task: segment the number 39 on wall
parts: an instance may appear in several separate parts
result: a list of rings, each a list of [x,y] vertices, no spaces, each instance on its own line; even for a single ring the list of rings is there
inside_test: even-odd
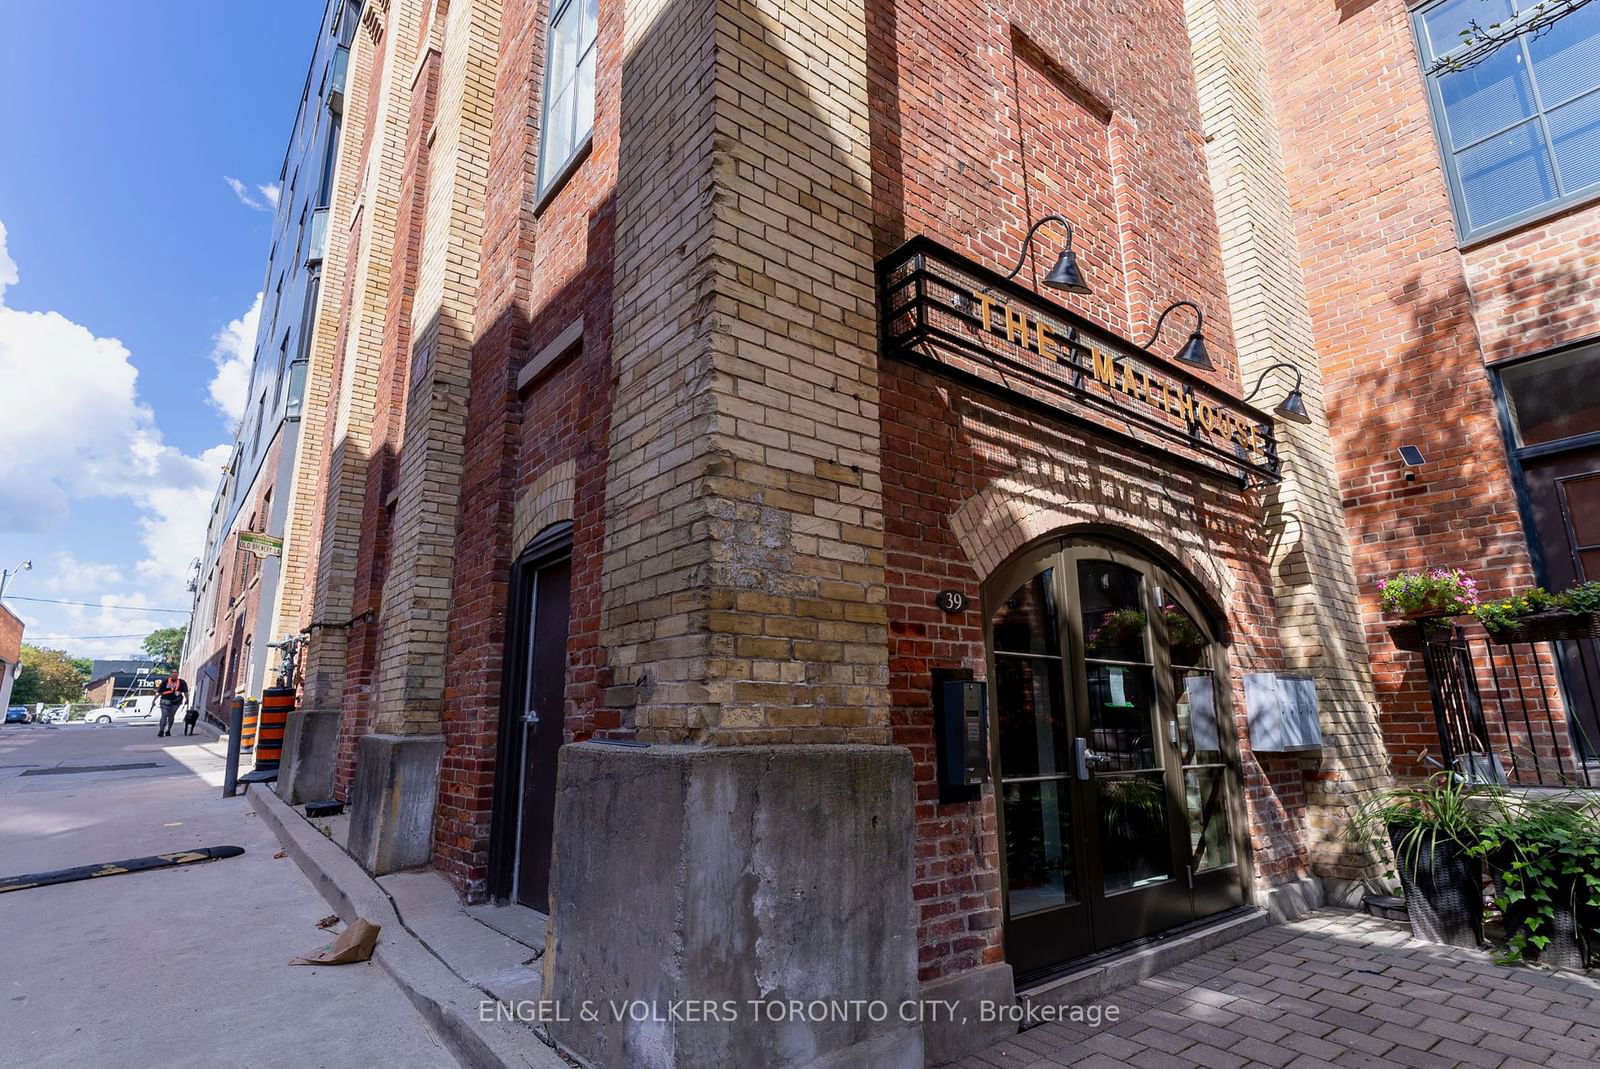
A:
[[[968,598],[964,593],[953,590],[942,590],[936,596],[936,606],[947,613],[953,614],[961,612],[965,609],[968,603]]]

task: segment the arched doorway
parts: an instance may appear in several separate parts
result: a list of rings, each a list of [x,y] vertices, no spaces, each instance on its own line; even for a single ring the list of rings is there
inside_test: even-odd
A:
[[[1020,979],[1040,976],[1076,959],[1231,908],[1244,902],[1242,843],[1237,840],[1236,792],[1222,648],[1206,615],[1181,579],[1142,553],[1099,539],[1068,538],[1027,549],[993,576],[985,588],[994,766],[1002,854],[1007,956]]]

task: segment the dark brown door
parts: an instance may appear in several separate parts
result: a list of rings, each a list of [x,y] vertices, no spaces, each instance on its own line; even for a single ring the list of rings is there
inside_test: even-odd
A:
[[[570,592],[570,557],[538,566],[526,566],[531,573],[522,582],[528,644],[522,658],[518,751],[520,755],[521,784],[514,881],[517,902],[548,913],[549,877],[553,831],[557,757],[564,738],[564,700]]]
[[[1095,544],[1057,544],[1018,560],[996,577],[989,613],[996,775],[1004,858],[1007,957],[1022,980],[1043,975],[1080,958],[1242,903],[1243,886],[1232,827],[1233,772],[1223,750],[1217,649],[1193,604],[1164,573],[1132,554]]]
[[[1542,558],[1545,586],[1554,592],[1591,580],[1600,580],[1600,445],[1522,460],[1524,485]],[[1568,699],[1572,704],[1574,741],[1585,758],[1600,757],[1600,641],[1587,640],[1558,642],[1555,647]]]

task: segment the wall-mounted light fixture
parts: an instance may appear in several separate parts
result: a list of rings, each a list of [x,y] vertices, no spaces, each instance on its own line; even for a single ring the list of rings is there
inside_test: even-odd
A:
[[[1061,224],[1066,229],[1066,241],[1055,265],[1042,281],[1043,285],[1068,292],[1087,294],[1091,291],[1081,274],[1072,247],[1073,228],[1068,220],[1057,214],[1050,214],[1033,223],[1025,236],[1017,265],[1004,277],[1008,280],[1015,278],[1025,262],[1034,235],[1044,223],[1053,221]]]
[[[1310,424],[1311,420],[1306,408],[1302,392],[1302,370],[1295,365],[1285,362],[1279,362],[1268,366],[1260,375],[1254,389],[1243,399],[1248,404],[1260,391],[1268,374],[1275,370],[1286,369],[1294,372],[1294,385],[1274,411],[1274,414],[1288,421],[1303,424]]]
[[[1180,307],[1187,307],[1195,312],[1197,320],[1194,330],[1176,356],[1178,361],[1198,368],[1208,370],[1213,368],[1203,337],[1203,311],[1193,301],[1181,300],[1171,304],[1161,313],[1151,336],[1141,348],[1148,352],[1157,340],[1166,319],[1173,311]]]

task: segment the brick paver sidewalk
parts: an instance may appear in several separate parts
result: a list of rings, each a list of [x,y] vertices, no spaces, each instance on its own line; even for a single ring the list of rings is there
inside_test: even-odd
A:
[[[1096,1027],[1064,1022],[1045,1023],[954,1065],[964,1069],[1026,1069],[1135,1067],[1142,1069],[1265,1067],[1300,1069],[1445,1069],[1449,1067],[1594,1069],[1600,1065],[1600,982],[1582,975],[1497,966],[1484,954],[1414,941],[1405,929],[1360,915],[1324,911],[1297,923],[1265,928],[1097,1002],[1104,1013],[1118,1006],[1121,1020]]]

